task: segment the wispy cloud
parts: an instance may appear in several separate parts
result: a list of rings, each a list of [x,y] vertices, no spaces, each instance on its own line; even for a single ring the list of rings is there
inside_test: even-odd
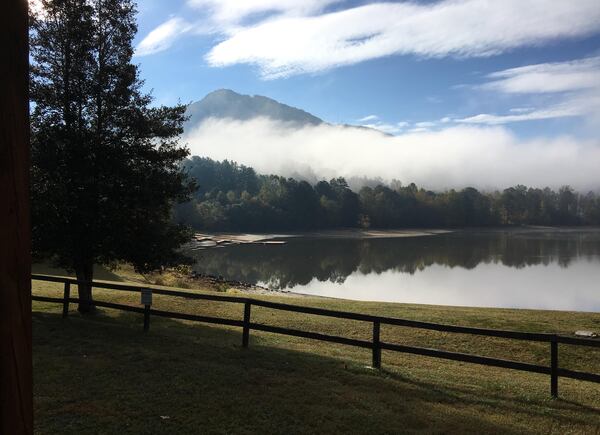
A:
[[[380,121],[378,117],[374,115],[371,115],[357,121],[362,122],[359,126],[377,130],[390,135],[395,135],[407,130],[406,129],[410,126],[410,123],[406,121],[402,121],[395,123],[388,123]]]
[[[474,88],[509,95],[545,95],[547,102],[545,107],[519,107],[510,109],[510,113],[501,115],[485,113],[454,120],[460,123],[483,124],[489,124],[493,125],[526,121],[578,116],[596,119],[600,117],[600,57],[590,57],[571,61],[530,65],[498,71],[488,75],[488,82]]]
[[[359,122],[364,122],[376,120],[378,119],[378,116],[376,115],[368,115],[364,117],[357,120]]]
[[[435,122],[429,121],[421,121],[423,122],[419,122],[415,123],[415,127],[418,128],[430,128],[435,126],[436,124]]]
[[[579,37],[600,31],[600,9],[596,0],[575,0],[568,2],[549,2],[545,0],[507,0],[492,2],[484,2],[477,0],[446,0],[430,4],[402,3],[373,3],[358,7],[312,16],[277,16],[254,24],[229,31],[225,40],[217,44],[205,57],[210,65],[219,67],[243,63],[257,65],[263,77],[269,79],[304,73],[312,73],[394,54],[411,54],[424,57],[458,56],[466,57],[495,55],[520,46],[534,45],[561,38]]]
[[[538,120],[576,116],[581,115],[581,111],[576,107],[564,106],[566,107],[557,107],[540,110],[534,110],[517,114],[493,115],[495,114],[480,114],[464,118],[456,119],[454,121],[459,123],[496,125],[516,122]]]
[[[361,124],[360,126],[380,131],[387,134],[394,135],[401,132],[403,129],[403,127],[397,124],[393,124],[381,122],[377,122],[375,123],[371,123]]]
[[[600,32],[600,9],[596,0],[549,1],[545,0],[505,0],[499,1],[463,0],[447,0],[423,4],[411,2],[374,2],[356,7],[343,7],[345,0],[188,0],[187,5],[198,10],[203,14],[190,29],[183,30],[171,19],[151,32],[138,47],[138,55],[151,54],[166,49],[182,33],[206,33],[207,26],[220,35],[219,42],[204,56],[210,66],[219,67],[241,64],[257,65],[263,78],[270,79],[305,73],[313,73],[395,54],[414,55],[421,57],[471,57],[495,55],[518,47],[537,45],[561,38],[576,38]],[[329,7],[335,4],[339,7],[332,11]]]
[[[135,52],[137,56],[141,56],[153,54],[165,50],[170,47],[177,38],[193,29],[192,25],[181,18],[177,17],[172,17],[151,31],[137,46]]]
[[[600,56],[581,59],[564,62],[546,63],[531,65],[499,71],[487,76],[492,80],[482,86],[482,88],[510,94],[553,93],[586,90],[600,87]]]
[[[175,16],[162,23],[145,36],[136,48],[136,56],[142,56],[154,54],[169,49],[182,35],[211,35],[218,34],[229,35],[242,29],[241,24],[244,20],[254,17],[259,21],[265,20],[273,15],[280,18],[285,17],[304,16],[321,11],[329,5],[343,0],[194,0],[187,0],[185,5],[200,12],[200,17],[190,22],[180,17]],[[188,10],[186,16],[190,15]]]
[[[211,19],[223,25],[232,24],[236,24],[246,18],[256,15],[274,13],[280,14],[286,16],[304,16],[321,11],[331,4],[341,2],[344,0],[234,0],[188,0],[187,4],[191,7],[203,10],[207,7],[211,13]]]

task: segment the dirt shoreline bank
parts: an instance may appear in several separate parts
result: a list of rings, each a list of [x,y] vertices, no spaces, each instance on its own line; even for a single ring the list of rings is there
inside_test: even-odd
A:
[[[206,248],[234,244],[270,244],[285,243],[280,240],[300,237],[305,238],[346,239],[361,239],[394,238],[419,237],[451,233],[455,230],[439,229],[414,229],[380,230],[341,229],[337,230],[331,230],[300,232],[274,233],[243,233],[221,232],[208,232],[196,233],[193,238],[192,243],[196,243],[199,248]]]
[[[275,290],[262,286],[236,280],[228,280],[221,276],[207,275],[193,272],[186,278],[194,283],[206,288],[212,291],[228,293],[241,293],[251,295],[262,295],[283,296],[296,298],[297,297],[302,298],[310,295],[282,290]]]
[[[314,231],[275,233],[217,232],[203,232],[194,234],[193,242],[208,243],[209,247],[232,244],[276,244],[285,239],[302,238],[347,239],[403,238],[433,236],[459,232],[509,232],[513,233],[532,232],[550,232],[567,233],[581,231],[600,231],[600,227],[580,227],[564,226],[554,227],[534,225],[526,226],[488,227],[456,228],[449,229],[435,228],[411,229],[343,229]]]

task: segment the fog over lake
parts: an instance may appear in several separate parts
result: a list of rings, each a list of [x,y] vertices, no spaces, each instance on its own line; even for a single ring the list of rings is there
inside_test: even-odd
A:
[[[465,306],[591,311],[600,312],[600,229],[546,231],[534,230],[473,231],[409,238],[353,239],[290,237],[285,245],[240,245],[191,252],[196,260],[194,269],[198,272],[269,287],[274,290],[283,290],[307,294],[361,300]]]

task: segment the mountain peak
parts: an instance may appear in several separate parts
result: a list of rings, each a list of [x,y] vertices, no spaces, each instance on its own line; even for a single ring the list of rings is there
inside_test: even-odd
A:
[[[242,97],[242,94],[240,94],[230,89],[222,88],[223,89],[218,89],[211,92],[207,94],[204,98],[204,99],[221,98],[231,98]]]
[[[267,97],[256,95],[243,95],[229,89],[218,89],[208,94],[201,100],[188,105],[186,112],[190,119],[183,125],[186,130],[195,127],[208,118],[225,118],[237,120],[247,120],[259,117],[265,117],[277,121],[289,123],[299,127],[310,125],[318,125],[324,123],[321,119],[302,110],[276,101]]]

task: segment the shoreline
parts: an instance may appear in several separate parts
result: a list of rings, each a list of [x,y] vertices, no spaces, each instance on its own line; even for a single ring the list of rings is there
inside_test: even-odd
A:
[[[458,233],[489,233],[508,232],[513,234],[532,233],[571,233],[585,231],[600,231],[600,226],[555,226],[528,225],[524,226],[488,227],[442,228],[398,229],[339,229],[308,231],[297,231],[277,233],[225,232],[196,232],[188,244],[186,249],[201,250],[213,248],[219,248],[234,245],[252,244],[267,245],[282,245],[295,238],[310,239],[314,238],[335,240],[340,239],[363,240],[426,237]]]
[[[209,291],[227,293],[239,293],[251,295],[261,295],[282,296],[294,298],[313,297],[312,295],[305,294],[282,290],[275,290],[262,286],[242,281],[225,279],[224,277],[220,276],[209,275],[192,272],[187,278],[194,283],[206,287]],[[223,286],[227,286],[227,288],[223,290]],[[319,298],[321,296],[314,296]]]
[[[310,231],[302,232],[271,233],[223,232],[202,232],[195,233],[190,243],[196,245],[191,249],[202,249],[229,245],[246,244],[285,244],[285,239],[302,238],[343,239],[368,239],[391,238],[401,238],[431,236],[455,232],[457,230],[441,229],[401,229],[387,230],[341,229],[335,230]]]

